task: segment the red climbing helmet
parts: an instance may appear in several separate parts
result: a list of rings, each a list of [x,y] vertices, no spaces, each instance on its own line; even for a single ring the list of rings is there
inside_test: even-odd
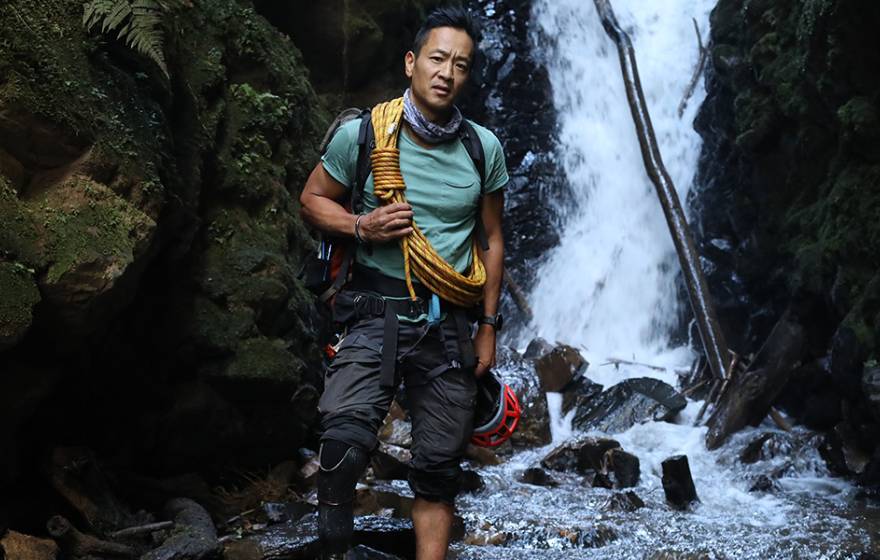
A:
[[[477,399],[474,422],[475,428],[471,438],[471,443],[483,447],[494,447],[502,444],[511,437],[517,426],[521,416],[521,408],[518,400],[512,389],[506,384],[500,381],[490,370],[477,379]]]

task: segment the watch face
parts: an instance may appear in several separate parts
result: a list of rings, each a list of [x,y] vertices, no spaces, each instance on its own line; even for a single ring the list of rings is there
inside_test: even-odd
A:
[[[498,313],[495,318],[495,327],[496,331],[501,331],[501,330],[503,326],[503,315],[500,313]]]

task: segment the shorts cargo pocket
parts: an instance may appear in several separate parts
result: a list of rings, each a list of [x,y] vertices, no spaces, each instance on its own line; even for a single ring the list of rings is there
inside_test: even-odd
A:
[[[352,364],[360,364],[371,367],[378,365],[381,361],[381,342],[373,340],[367,335],[360,333],[352,333],[345,337],[339,347],[336,355],[331,361],[325,373],[325,378],[330,376],[344,366]]]
[[[473,410],[476,403],[476,383],[472,372],[458,368],[448,370],[438,377],[435,381],[438,391],[446,402],[451,405],[467,410]]]

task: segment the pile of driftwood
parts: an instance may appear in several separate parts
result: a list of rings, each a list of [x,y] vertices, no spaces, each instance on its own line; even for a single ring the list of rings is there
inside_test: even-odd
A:
[[[625,89],[647,173],[656,189],[674,242],[705,354],[705,367],[696,369],[685,388],[687,394],[694,394],[701,388],[708,387],[705,404],[698,417],[699,423],[709,406],[712,410],[708,420],[707,447],[714,449],[721,445],[729,435],[749,424],[758,425],[769,413],[780,426],[787,429],[784,420],[771,406],[785,385],[802,352],[804,343],[804,328],[786,314],[778,323],[760,351],[751,360],[745,361],[729,350],[715,312],[692,236],[671,178],[664,165],[641,86],[632,41],[616,20],[610,0],[594,0],[598,14],[607,33],[617,44]],[[700,40],[700,59],[697,69],[697,76],[705,61],[705,50]],[[681,113],[695,83],[693,79],[678,112]]]
[[[7,558],[21,560],[52,560],[56,558],[84,559],[99,558],[141,558],[147,560],[163,560],[167,559],[198,560],[216,556],[220,549],[216,528],[208,511],[193,499],[180,497],[166,500],[161,521],[146,512],[132,512],[112,491],[111,477],[105,474],[91,451],[81,447],[59,447],[52,450],[42,467],[45,477],[63,502],[57,509],[64,513],[51,516],[46,522],[46,532],[50,538],[40,538],[8,530],[0,542]],[[148,484],[139,491],[164,494]]]

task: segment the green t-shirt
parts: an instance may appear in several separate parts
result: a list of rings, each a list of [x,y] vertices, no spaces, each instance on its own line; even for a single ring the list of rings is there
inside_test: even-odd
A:
[[[466,273],[471,263],[472,255],[472,238],[480,193],[480,175],[462,142],[457,139],[428,148],[421,147],[413,141],[407,128],[403,128],[399,135],[400,166],[406,185],[405,197],[413,209],[415,222],[438,253],[460,273]],[[354,186],[358,151],[357,137],[361,120],[356,119],[346,123],[339,128],[322,157],[323,167],[334,179],[350,189]],[[481,141],[485,155],[485,178],[484,193],[490,193],[504,187],[509,178],[500,142],[494,134],[485,128],[471,122]],[[403,255],[398,241],[373,244],[372,253],[358,249],[356,262],[377,270],[388,276],[404,280]],[[373,193],[373,177],[371,173],[366,182],[363,195],[363,213],[368,213],[377,207],[377,200]]]

